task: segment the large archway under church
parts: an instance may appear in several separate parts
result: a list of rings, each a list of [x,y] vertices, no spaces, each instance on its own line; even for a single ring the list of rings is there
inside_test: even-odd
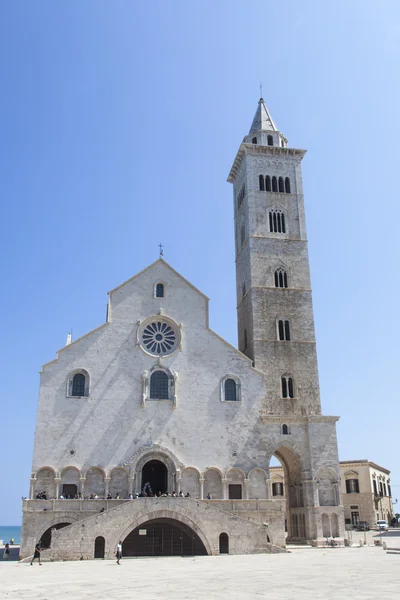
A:
[[[280,498],[285,501],[286,507],[285,530],[287,534],[287,541],[303,539],[307,539],[306,514],[306,510],[304,506],[302,479],[302,465],[300,457],[294,450],[285,445],[281,445],[274,453],[270,465],[270,472],[272,483],[272,497],[276,499]]]
[[[70,522],[64,522],[53,525],[46,530],[41,537],[40,541],[40,545],[42,549],[46,549],[50,548],[51,544],[51,534],[53,529],[57,530],[65,527],[71,524]]]
[[[207,551],[199,536],[187,525],[174,519],[164,518],[156,518],[140,525],[130,532],[123,541],[122,545],[124,557],[157,556],[184,556],[207,555]]]
[[[153,459],[144,464],[142,471],[142,492],[146,493],[146,495],[157,495],[162,494],[168,491],[168,471],[166,466],[162,461]]]

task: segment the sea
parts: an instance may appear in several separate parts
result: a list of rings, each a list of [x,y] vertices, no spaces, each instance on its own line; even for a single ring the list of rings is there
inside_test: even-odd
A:
[[[21,526],[0,526],[0,540],[3,540],[3,544],[9,542],[11,538],[14,538],[15,545],[20,543],[21,530]]]

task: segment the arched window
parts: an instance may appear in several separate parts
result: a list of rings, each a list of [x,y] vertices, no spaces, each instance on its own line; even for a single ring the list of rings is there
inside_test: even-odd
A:
[[[85,384],[86,382],[85,375],[81,373],[78,373],[74,375],[72,382],[72,391],[71,395],[79,397],[87,395],[85,393]]]
[[[267,175],[265,179],[266,185],[266,190],[267,192],[271,192],[271,179],[269,175]]]
[[[154,371],[150,378],[150,399],[169,399],[169,383],[168,376],[165,372],[161,371]]]
[[[255,144],[257,144],[257,137],[253,137],[252,139],[252,143]]]
[[[164,296],[164,286],[162,283],[158,283],[156,286],[156,297],[159,298],[163,298]]]
[[[242,296],[243,298],[246,294],[246,284],[247,283],[243,282],[242,287]]]
[[[219,550],[220,554],[229,554],[229,538],[227,534],[225,533],[221,533],[219,537]]]
[[[264,191],[265,187],[264,186],[264,176],[260,174],[259,177],[259,187],[260,191]]]
[[[221,381],[221,400],[229,402],[236,402],[241,400],[241,392],[240,379],[235,375],[226,375]]]
[[[276,176],[273,176],[272,179],[272,191],[274,192],[278,192],[278,189],[277,180]]]
[[[268,135],[267,140],[268,146],[272,146],[274,145],[273,141],[273,137],[272,135]]]
[[[273,496],[283,496],[284,494],[283,483],[281,482],[274,482],[272,485],[272,490]]]
[[[225,379],[224,392],[224,397],[225,401],[235,401],[237,400],[236,387],[236,382],[232,379],[227,379],[226,381]]]
[[[270,232],[277,233],[286,233],[285,215],[283,211],[278,209],[274,209],[269,212],[269,224]]]
[[[244,329],[244,349],[246,349],[248,344],[247,331],[247,329]]]
[[[294,398],[294,390],[293,379],[290,375],[285,375],[281,377],[282,395],[283,398]]]
[[[241,234],[240,238],[241,240],[241,246],[243,246],[245,241],[245,228],[244,223],[241,228]]]
[[[279,192],[283,193],[284,191],[284,182],[283,177],[279,177],[278,182]]]
[[[289,430],[287,425],[285,424],[283,424],[282,427],[282,433],[283,435],[287,435],[289,434]]]
[[[283,320],[283,319],[278,321],[278,339],[281,341],[290,341],[290,325],[288,320]]]
[[[289,177],[286,177],[285,180],[285,192],[290,194],[291,192],[290,180]]]
[[[287,288],[288,286],[288,281],[287,272],[282,267],[278,267],[275,271],[274,275],[275,283],[275,287],[278,288]]]

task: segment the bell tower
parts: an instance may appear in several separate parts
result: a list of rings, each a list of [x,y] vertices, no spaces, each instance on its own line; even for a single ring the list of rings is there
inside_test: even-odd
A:
[[[238,331],[239,349],[253,360],[254,366],[265,373],[267,385],[266,411],[270,414],[317,415],[321,413],[315,337],[304,206],[301,162],[307,151],[290,147],[286,138],[277,128],[264,101],[261,97],[248,135],[240,145],[228,178],[233,185],[236,267]]]

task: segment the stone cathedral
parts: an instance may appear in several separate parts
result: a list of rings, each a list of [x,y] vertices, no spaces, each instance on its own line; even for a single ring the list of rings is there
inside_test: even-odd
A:
[[[261,98],[249,132],[239,147],[227,180],[233,185],[233,197],[239,349],[231,346],[208,327],[208,298],[161,258],[109,293],[106,323],[62,348],[55,359],[42,367],[29,498],[24,500],[21,557],[31,555],[37,541],[52,559],[113,558],[117,541],[122,540],[124,556],[143,556],[283,552],[287,541],[319,541],[327,534],[342,538],[344,531],[335,418],[321,413],[301,166],[306,151],[290,147],[284,135],[279,131]],[[273,455],[283,464],[284,476],[271,476],[269,465]]]

